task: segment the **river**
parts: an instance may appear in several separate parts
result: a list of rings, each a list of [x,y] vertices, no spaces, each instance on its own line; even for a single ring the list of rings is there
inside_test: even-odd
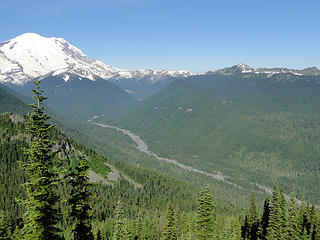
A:
[[[185,170],[207,176],[218,181],[226,183],[238,188],[243,188],[243,187],[239,185],[228,180],[230,176],[225,175],[221,172],[212,173],[189,166],[175,160],[161,157],[159,156],[155,153],[149,150],[148,145],[138,136],[133,133],[129,130],[106,124],[103,124],[92,121],[100,116],[96,116],[88,120],[90,123],[101,127],[106,128],[114,129],[126,135],[131,138],[132,141],[136,143],[136,148],[140,151],[153,157],[159,161],[163,161],[174,165]],[[248,184],[254,185],[268,194],[272,194],[272,188],[267,186],[262,185],[257,183],[250,183]],[[284,194],[285,198],[288,200],[291,196]],[[297,203],[301,203],[301,201],[297,199]]]

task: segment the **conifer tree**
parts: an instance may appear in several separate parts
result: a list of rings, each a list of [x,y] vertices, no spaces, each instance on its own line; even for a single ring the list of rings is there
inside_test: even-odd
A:
[[[90,203],[92,194],[92,186],[89,182],[88,171],[89,167],[87,162],[85,158],[81,155],[79,165],[75,167],[75,171],[71,171],[68,175],[68,180],[72,187],[72,188],[68,202],[71,207],[71,212],[69,217],[75,221],[75,225],[73,231],[72,229],[74,240],[90,240],[94,239],[92,232],[92,228],[90,218],[90,214],[89,212],[91,209]]]
[[[118,201],[117,206],[115,212],[115,217],[114,222],[115,220],[114,230],[112,238],[112,240],[126,240],[126,232],[125,227],[126,219],[123,212],[120,201]]]
[[[24,217],[23,237],[27,240],[56,240],[61,238],[60,231],[57,227],[57,223],[60,217],[59,213],[55,207],[59,200],[59,198],[56,193],[56,186],[59,180],[57,173],[53,171],[54,161],[54,153],[52,150],[53,143],[49,138],[48,134],[53,125],[48,124],[47,122],[50,118],[44,111],[43,101],[48,98],[42,95],[43,92],[40,88],[40,81],[35,81],[36,87],[33,91],[36,103],[30,105],[32,108],[32,113],[28,116],[27,129],[31,139],[26,152],[28,159],[27,163],[23,164],[24,169],[27,175],[27,181],[24,185],[26,192],[26,199],[22,200],[26,210]]]
[[[281,223],[280,227],[281,227],[282,238],[284,239],[288,239],[288,227],[287,204],[287,199],[286,201],[282,188],[280,191],[280,213],[281,213],[280,217]]]
[[[267,196],[265,199],[264,203],[263,212],[260,223],[259,234],[259,238],[262,240],[266,240],[267,232],[267,230],[269,226],[270,207],[270,196]]]
[[[205,188],[201,190],[200,196],[198,200],[198,209],[196,219],[196,239],[199,240],[210,240],[215,239],[215,205],[213,196],[208,187]]]
[[[286,230],[285,223],[286,225],[284,213],[285,215],[285,201],[283,195],[281,191],[278,187],[277,184],[275,184],[270,204],[269,227],[268,225],[266,239],[269,240],[285,239],[287,235]]]
[[[314,230],[315,226],[314,222],[315,220],[316,210],[314,205],[312,204],[309,208],[309,219],[310,225],[309,223],[310,227],[309,234],[311,237]]]
[[[162,234],[162,240],[176,240],[177,238],[177,234],[176,230],[177,226],[176,224],[175,213],[172,203],[169,203],[167,207],[165,219],[165,221]]]
[[[290,198],[289,204],[288,215],[288,239],[293,240],[299,240],[300,234],[299,235],[298,222],[298,213],[296,199],[294,192],[292,191]]]
[[[253,194],[252,194],[250,198],[250,207],[246,215],[245,220],[244,226],[242,228],[242,238],[245,239],[253,240],[257,239],[258,233],[259,224],[256,204],[255,198]]]
[[[307,204],[303,201],[302,205],[299,212],[299,227],[301,234],[305,237],[310,237],[310,236],[312,224],[311,218],[312,220],[312,215],[310,209],[310,205],[309,203]]]
[[[180,238],[183,240],[187,239],[187,236],[191,234],[190,231],[192,223],[192,221],[184,211],[182,214],[180,214],[179,226],[180,230]]]

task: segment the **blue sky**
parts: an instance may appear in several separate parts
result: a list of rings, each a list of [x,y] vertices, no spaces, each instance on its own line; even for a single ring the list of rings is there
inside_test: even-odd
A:
[[[253,67],[272,67],[279,66],[297,68],[303,68],[309,66],[316,66],[320,69],[320,1],[270,0],[266,1],[258,0],[226,0],[222,1],[208,0],[94,0],[87,1],[81,0],[0,0],[0,41],[6,40],[26,32],[34,32],[47,37],[51,36],[62,37],[85,52],[89,57],[101,60],[108,64],[117,67],[131,69],[143,68],[158,69],[183,69],[195,72],[202,72],[243,62]]]

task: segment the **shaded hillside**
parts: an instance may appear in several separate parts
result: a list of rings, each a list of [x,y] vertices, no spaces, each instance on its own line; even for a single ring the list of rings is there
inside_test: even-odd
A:
[[[49,99],[46,104],[55,111],[66,116],[86,118],[97,114],[106,113],[104,112],[112,113],[129,104],[133,101],[131,96],[115,84],[102,79],[98,79],[94,81],[74,75],[71,75],[67,82],[60,75],[54,76],[50,75],[42,79],[42,87]],[[31,81],[21,87],[14,87],[14,89],[26,96],[31,96],[34,85]]]
[[[0,85],[0,113],[8,112],[24,114],[28,112],[30,110],[28,105],[23,102],[19,97],[17,93],[13,92],[12,90],[5,86],[1,84]]]

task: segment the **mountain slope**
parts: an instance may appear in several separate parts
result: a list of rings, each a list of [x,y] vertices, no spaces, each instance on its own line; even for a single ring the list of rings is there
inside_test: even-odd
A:
[[[304,195],[310,199],[320,198],[316,187],[319,183],[318,177],[320,166],[320,150],[318,142],[320,138],[319,114],[320,102],[320,76],[299,76],[291,73],[273,74],[275,75],[249,73],[228,75],[217,73],[187,78],[171,83],[168,87],[139,104],[136,108],[129,110],[125,115],[115,119],[105,118],[106,122],[129,129],[146,141],[153,151],[164,157],[177,160],[187,164],[211,172],[219,170],[232,177],[232,181],[256,182],[271,187],[276,179],[288,193],[294,184],[300,197]]]
[[[71,74],[62,74],[54,76],[50,75],[41,78],[41,85],[46,95],[50,97],[46,104],[58,113],[73,117],[82,117],[87,118],[97,114],[110,113],[117,111],[123,107],[133,102],[132,97],[126,92],[112,82],[101,79],[96,79],[94,82],[86,78],[82,78],[77,75]],[[15,87],[15,90],[18,91],[24,95],[31,97],[32,91],[34,84],[29,82],[22,86]],[[65,76],[68,76],[68,81],[64,80]]]
[[[0,85],[0,114],[5,112],[9,112],[23,114],[27,113],[30,109],[28,105],[26,104],[21,100],[22,96],[18,96],[18,93],[13,92],[12,90],[1,84]]]
[[[91,177],[99,176],[98,183],[93,185],[95,194],[92,199],[92,216],[90,220],[93,226],[93,231],[96,236],[98,229],[102,231],[106,229],[112,233],[116,220],[115,209],[120,200],[126,222],[137,226],[140,220],[140,231],[149,239],[160,239],[162,222],[168,201],[175,205],[180,214],[186,218],[194,219],[194,211],[196,207],[196,202],[199,192],[199,188],[188,183],[148,169],[133,166],[117,160],[112,165],[108,164],[113,172],[115,167],[119,170],[117,179],[111,178],[112,173],[104,163],[106,159],[98,155],[93,151],[67,137],[59,130],[52,128],[50,134],[50,138],[58,142],[53,149],[58,150],[66,171],[69,171],[76,166],[79,155],[85,155],[90,165],[89,175],[90,181],[95,180]],[[24,190],[22,185],[27,179],[18,161],[27,161],[23,150],[28,144],[28,137],[23,117],[13,114],[0,114],[0,165],[0,191],[5,194],[0,194],[0,208],[1,218],[6,220],[1,223],[8,228],[8,234],[18,231],[21,227],[21,219],[25,210],[18,204],[16,200],[24,197]],[[69,190],[73,187],[61,178],[62,182],[58,184],[58,192],[61,199],[58,207],[61,208],[62,218],[59,222],[65,238],[69,238],[72,227],[72,222],[70,222],[69,208],[66,204]],[[239,209],[233,205],[216,197],[215,201],[219,215],[236,214]],[[104,184],[108,179],[108,184]]]

